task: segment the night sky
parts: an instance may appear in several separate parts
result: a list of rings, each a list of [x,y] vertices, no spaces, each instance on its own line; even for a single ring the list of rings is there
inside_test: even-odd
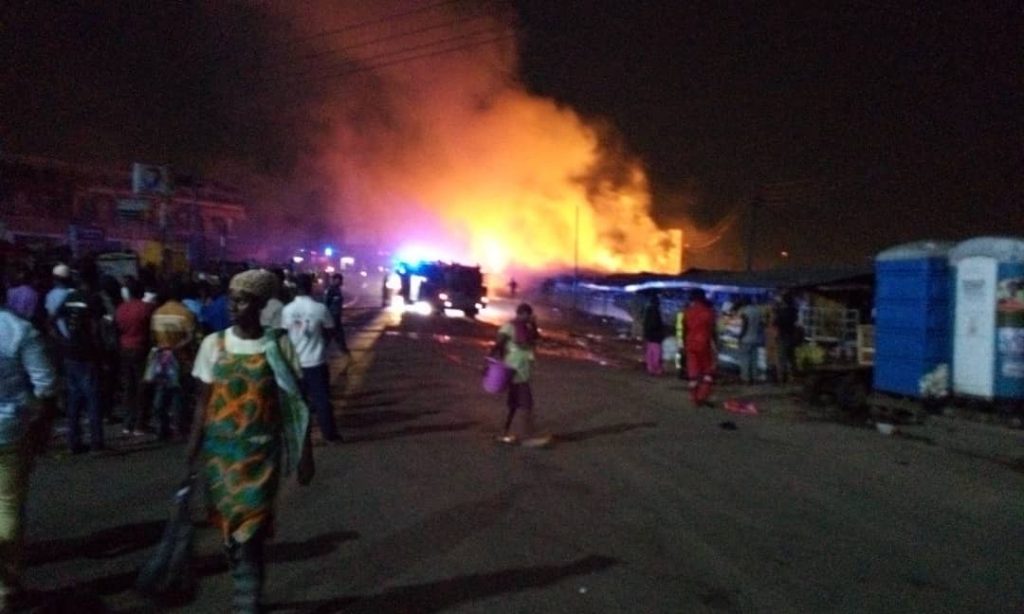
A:
[[[588,118],[614,126],[630,151],[644,161],[652,181],[655,219],[670,228],[689,220],[707,229],[760,195],[764,203],[758,215],[759,260],[765,265],[777,264],[773,255],[784,249],[800,264],[865,262],[877,250],[895,243],[926,238],[960,239],[981,234],[1024,234],[1024,32],[1020,2],[875,3],[575,2],[520,0],[491,6],[514,12],[520,49],[520,80],[530,91],[571,107]],[[142,158],[206,172],[239,166],[268,177],[289,177],[304,153],[317,147],[324,128],[309,117],[326,94],[270,89],[255,102],[249,91],[273,72],[279,54],[296,54],[294,25],[261,11],[257,2],[14,2],[0,8],[0,145],[10,152],[107,163]],[[710,251],[737,256],[744,218]]]
[[[773,245],[798,255],[810,246],[824,258],[856,260],[897,241],[992,234],[1020,234],[1024,229],[1024,70],[1024,33],[1020,3],[855,3],[777,2],[768,3],[554,2],[524,0],[520,4],[524,27],[523,71],[532,87],[589,113],[610,117],[647,164],[655,182],[657,212],[667,223],[679,212],[675,204],[696,190],[699,218],[710,224],[732,206],[762,193],[769,202],[757,220]]]

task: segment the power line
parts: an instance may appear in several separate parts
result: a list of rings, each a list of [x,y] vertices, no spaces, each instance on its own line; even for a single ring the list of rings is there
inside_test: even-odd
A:
[[[426,43],[404,47],[400,49],[388,51],[360,59],[361,65],[354,62],[346,62],[343,66],[351,63],[352,67],[329,74],[319,75],[303,80],[285,82],[285,86],[291,86],[343,78],[351,75],[406,63],[512,39],[516,35],[512,32],[479,40],[470,40],[475,37],[492,33],[488,30],[479,30],[472,33],[456,36],[437,39]],[[273,81],[265,81],[252,84],[257,88],[251,93],[267,95],[284,89],[264,88],[260,89],[259,85],[267,85]],[[82,113],[92,112],[101,101],[95,101],[93,105],[79,105],[78,110]],[[468,39],[467,43],[454,45],[452,43]],[[342,67],[336,65],[325,69]],[[413,53],[418,51],[425,51],[422,53]],[[436,6],[448,3],[440,3]]]
[[[467,0],[443,0],[443,1],[428,5],[419,8],[387,15],[358,22],[319,32],[287,41],[283,45],[292,45],[342,33],[382,23],[396,19],[400,19],[412,15],[421,13],[438,8],[466,1]]]
[[[443,45],[460,41],[469,41],[481,35],[493,35],[495,30],[489,28],[455,36],[434,40],[429,42],[405,47],[400,49],[383,52],[360,60],[348,60],[332,66],[326,66],[301,73],[284,76],[280,78],[261,81],[256,83],[255,87],[277,83],[283,83],[289,85],[297,85],[350,74],[348,66],[359,65],[359,63],[369,64],[395,56],[426,50],[439,45]],[[320,71],[337,69],[341,72],[314,75],[307,79],[293,79],[299,77]],[[506,37],[512,35],[507,33]]]
[[[420,28],[405,31],[371,40],[349,45],[334,49],[314,52],[301,56],[296,59],[301,61],[314,59],[335,54],[341,52],[350,51],[378,44],[384,42],[394,40],[460,25],[486,18],[493,17],[489,15],[478,15],[470,18],[453,20]]]
[[[514,34],[509,33],[491,38],[443,48],[407,57],[399,58],[389,61],[354,66],[353,68],[330,75],[308,80],[308,82],[325,82],[339,79],[356,74],[376,70],[382,68],[399,65],[419,60],[438,56],[476,47],[504,41],[514,38]],[[255,95],[271,93],[282,90],[266,89],[261,91],[253,91]],[[281,125],[287,125],[276,122],[269,122]]]
[[[291,68],[316,59],[417,35],[467,24],[483,19],[494,20],[497,26],[511,27],[502,23],[496,15],[481,14],[460,19],[455,19],[368,40],[333,49],[313,52],[294,58],[295,61],[267,66],[275,76],[259,80],[251,80],[244,86],[257,88],[271,84],[295,85],[321,79],[349,75],[357,62],[370,63],[369,69],[373,68],[376,61],[417,51],[430,49],[436,45],[443,45],[457,41],[470,40],[474,37],[491,33],[489,29],[479,30],[465,34],[436,39],[429,42],[386,51],[369,57],[311,66],[302,70],[287,72]],[[293,39],[288,43],[293,46],[302,42],[335,35],[390,20],[396,17],[406,17],[466,0],[446,0],[415,9],[323,31],[304,37]],[[321,72],[339,69],[339,73],[317,74]],[[235,77],[245,79],[244,73],[234,73]],[[307,75],[315,75],[309,79],[296,79]],[[424,57],[440,54],[428,52]],[[482,41],[478,44],[485,44],[492,41]],[[462,45],[453,50],[463,49]],[[420,59],[418,55],[410,59]],[[388,66],[398,62],[388,62]]]
[[[439,8],[460,3],[468,0],[443,0],[417,8],[384,15],[310,34],[292,38],[270,46],[267,50],[282,49],[289,49],[306,42],[329,36],[361,29],[370,26],[401,19]],[[229,49],[223,49],[210,54],[202,54],[188,58],[184,61],[198,61],[203,60],[207,61],[224,60],[234,55],[233,50]]]
[[[433,57],[466,49],[498,42],[514,38],[514,34],[509,33],[498,36],[492,38],[441,49],[408,57],[375,64],[358,66],[352,69],[329,75],[319,77],[315,81],[333,79],[358,73],[401,64],[425,58]]]

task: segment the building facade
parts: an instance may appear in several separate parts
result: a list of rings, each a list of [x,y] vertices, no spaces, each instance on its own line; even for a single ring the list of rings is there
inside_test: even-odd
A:
[[[115,250],[136,251],[143,261],[156,262],[171,258],[177,266],[201,267],[217,261],[243,259],[244,255],[237,253],[239,231],[246,218],[246,203],[238,191],[223,185],[168,173],[168,187],[161,192],[140,194],[133,190],[132,169],[114,170],[99,167],[67,163],[47,158],[0,154],[0,239],[19,247],[38,250],[66,247],[74,257]]]

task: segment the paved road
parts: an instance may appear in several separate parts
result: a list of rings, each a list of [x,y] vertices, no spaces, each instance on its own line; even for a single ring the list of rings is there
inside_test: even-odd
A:
[[[958,453],[932,438],[900,439],[826,421],[797,420],[791,411],[746,417],[686,407],[681,381],[648,378],[635,368],[577,348],[568,336],[544,349],[535,390],[543,426],[558,437],[554,448],[541,450],[499,447],[493,442],[504,402],[479,391],[480,358],[494,327],[464,319],[406,318],[383,312],[364,312],[361,332],[349,334],[354,360],[334,360],[336,404],[346,444],[317,448],[318,477],[308,489],[289,485],[281,495],[278,537],[272,547],[267,599],[274,612],[1018,612],[1024,610],[1024,472],[980,454]],[[181,471],[181,447],[141,447],[107,457],[44,458],[35,475],[30,503],[28,584],[52,595],[74,591],[80,608],[94,595],[116,611],[153,611],[128,589],[135,570],[160,532],[169,494]],[[222,612],[228,602],[229,582],[212,530],[201,529],[198,546],[202,593],[184,612]],[[990,436],[1011,453],[1024,451],[1020,436],[993,430]],[[726,419],[735,422],[737,430],[719,428]]]

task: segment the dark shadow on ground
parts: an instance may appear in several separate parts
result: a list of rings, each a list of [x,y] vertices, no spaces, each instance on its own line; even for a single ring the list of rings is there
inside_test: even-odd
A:
[[[390,399],[381,399],[364,403],[355,404],[345,403],[345,410],[347,411],[360,410],[381,407],[387,407],[401,404],[401,400],[392,398]]]
[[[141,452],[147,452],[169,447],[178,446],[184,446],[185,440],[180,440],[176,441],[172,440],[167,441],[151,440],[138,443],[116,444],[103,454],[105,456],[122,457]]]
[[[166,520],[156,520],[128,524],[101,530],[83,537],[27,543],[24,553],[24,561],[27,566],[43,565],[75,558],[84,558],[99,559],[112,558],[155,545],[160,540]]]
[[[1019,473],[1024,473],[1024,457],[1018,457],[1014,458],[997,455],[987,455],[959,448],[948,448],[949,451],[958,454],[971,458],[991,462]],[[929,438],[915,437],[901,434],[900,436],[904,438],[913,438],[926,441],[930,445],[936,445]]]
[[[331,561],[336,568],[349,570],[347,580],[348,592],[355,594],[375,592],[385,579],[398,576],[411,568],[455,550],[471,537],[489,529],[513,512],[515,501],[531,488],[525,485],[504,490],[482,498],[461,503],[430,513],[414,524],[401,527],[380,539],[359,543],[345,559]],[[325,602],[298,603],[295,607],[311,609],[330,604],[336,600],[330,598]],[[286,595],[302,598],[307,596],[299,586]],[[402,611],[384,607],[375,610],[379,612]],[[320,611],[337,611],[335,605],[330,605]],[[347,603],[348,599],[342,597],[340,602]],[[414,608],[406,611],[420,611]],[[368,611],[376,611],[371,607]]]
[[[653,428],[658,426],[658,422],[641,422],[639,423],[620,423],[579,431],[564,433],[555,433],[553,436],[556,442],[576,442],[583,441],[602,436],[620,434],[642,428]]]
[[[414,426],[406,427],[396,431],[392,431],[381,433],[375,433],[352,437],[346,436],[344,440],[346,444],[360,443],[364,442],[388,440],[393,439],[435,433],[464,431],[478,424],[474,421],[466,421],[447,424],[435,425]]]
[[[130,590],[134,585],[138,571],[132,570],[43,592],[30,591],[28,598],[29,604],[35,608],[32,612],[77,613],[105,612],[100,596],[109,596]],[[307,560],[327,556],[343,542],[360,539],[360,534],[352,531],[333,531],[300,542],[268,543],[266,553],[269,563]],[[228,571],[226,556],[220,552],[193,557],[191,564],[196,576],[200,578],[222,574]],[[65,604],[85,603],[90,605],[83,609],[63,609]],[[163,530],[163,522],[158,522],[156,536],[152,544],[159,540]]]
[[[343,412],[335,418],[340,428],[365,428],[383,424],[389,424],[416,420],[422,417],[441,413],[435,410],[414,412],[410,411],[406,412],[389,410],[378,410],[376,411],[365,411],[354,413]]]
[[[133,440],[124,436],[116,437],[109,437],[106,441],[106,448],[100,452],[84,454],[72,457],[68,448],[67,441],[63,435],[59,435],[52,440],[49,448],[42,458],[53,461],[58,461],[74,458],[76,462],[88,462],[96,460],[101,460],[112,457],[124,457],[141,452],[148,452],[176,445],[180,445],[185,442],[161,441],[152,439],[146,440]]]
[[[286,542],[280,543],[270,542],[267,546],[267,560],[271,562],[283,562],[298,561],[325,556],[336,550],[339,545],[348,541],[358,540],[360,536],[359,532],[349,531],[335,531],[313,537],[301,542]]]
[[[267,610],[274,611],[288,610],[318,614],[326,614],[338,612],[359,613],[399,612],[424,614],[441,611],[463,604],[500,595],[552,585],[570,577],[603,571],[620,563],[618,559],[597,555],[591,555],[568,564],[514,568],[486,574],[471,574],[434,582],[395,588],[379,594],[364,596],[344,596],[330,599],[270,604]]]
[[[462,337],[488,339],[493,339],[496,327],[484,322],[461,317],[425,316],[407,313],[402,316],[401,323],[398,328],[399,334],[419,334],[423,340],[431,340],[434,335],[447,335],[451,337]]]
[[[356,402],[369,400],[383,395],[392,396],[403,396],[408,393],[422,392],[425,388],[419,384],[409,384],[411,385],[393,386],[389,386],[388,388],[361,390],[342,395],[334,395],[338,398],[346,402]],[[448,384],[443,382],[433,382],[430,390],[433,392],[452,387]],[[380,364],[379,360],[374,364]]]

